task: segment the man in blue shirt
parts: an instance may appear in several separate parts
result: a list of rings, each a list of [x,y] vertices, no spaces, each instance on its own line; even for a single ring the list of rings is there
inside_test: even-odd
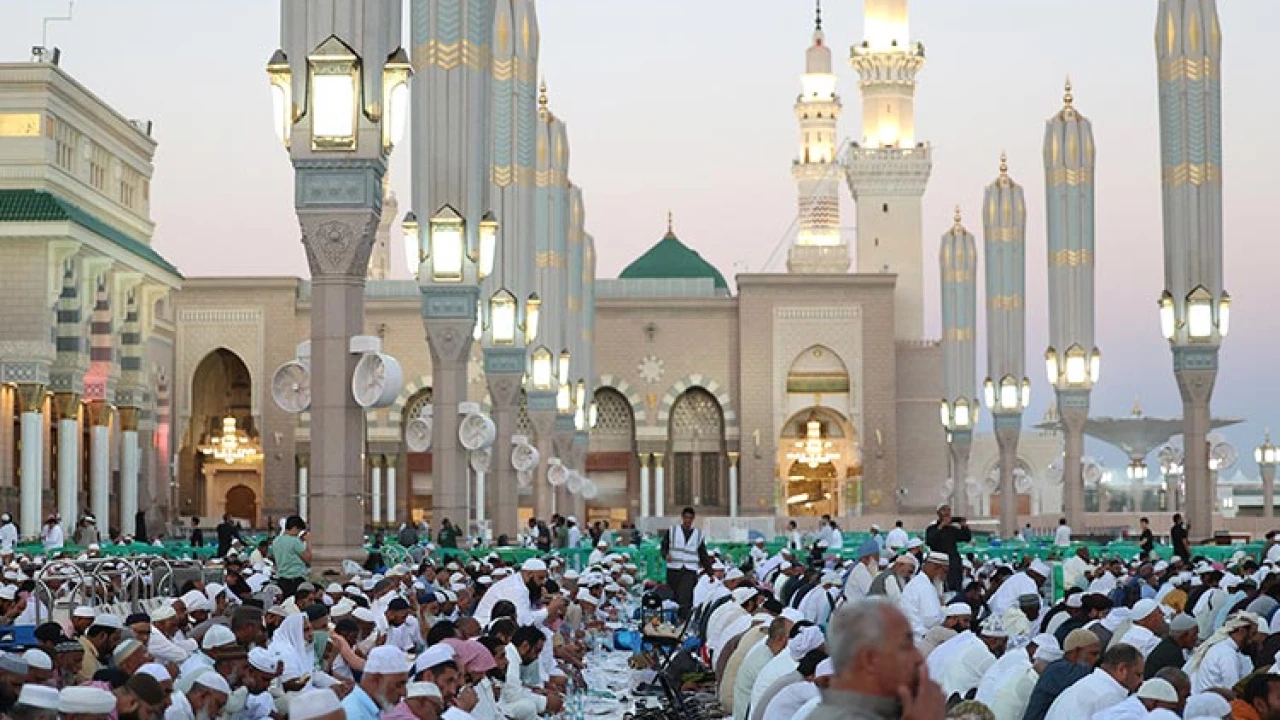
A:
[[[404,697],[410,666],[399,648],[385,645],[373,648],[368,655],[360,682],[341,703],[348,720],[379,720],[381,712],[394,708]]]

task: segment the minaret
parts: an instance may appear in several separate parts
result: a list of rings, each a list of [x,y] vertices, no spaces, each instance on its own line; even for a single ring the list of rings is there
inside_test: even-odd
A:
[[[968,465],[971,451],[973,430],[979,415],[979,401],[975,395],[976,361],[975,343],[977,299],[976,276],[977,254],[975,237],[963,226],[960,209],[957,205],[952,228],[942,236],[939,253],[941,287],[943,378],[944,396],[941,403],[942,423],[948,434],[952,463],[952,511],[957,516],[966,516]]]
[[[1163,192],[1165,288],[1160,301],[1161,331],[1172,347],[1175,374],[1184,406],[1186,510],[1191,540],[1211,539],[1216,492],[1208,466],[1206,439],[1210,420],[1210,403],[1217,374],[1219,346],[1229,331],[1230,300],[1223,283],[1222,122],[1221,84],[1222,39],[1215,0],[1160,0],[1156,31]]]
[[[1009,176],[1006,158],[1002,154],[999,177],[985,190],[983,210],[988,354],[988,374],[984,384],[984,402],[993,415],[993,422],[999,453],[999,470],[1001,501],[999,531],[1001,538],[1011,538],[1017,529],[1017,506],[1014,473],[1023,414],[1030,400],[1030,383],[1025,374],[1025,334],[1026,208],[1023,188]]]
[[[837,144],[837,125],[842,106],[836,91],[837,78],[832,69],[831,51],[825,44],[819,0],[812,43],[806,54],[806,71],[801,77],[801,92],[794,106],[800,129],[800,155],[793,163],[792,174],[797,184],[799,231],[788,256],[788,271],[795,273],[846,273],[850,264],[848,248],[840,234],[839,189],[839,167],[836,156]]]
[[[1083,431],[1088,416],[1091,388],[1097,382],[1101,356],[1094,343],[1094,276],[1095,260],[1094,183],[1095,149],[1091,123],[1075,109],[1071,86],[1067,81],[1062,109],[1047,121],[1043,148],[1046,182],[1049,300],[1049,345],[1045,354],[1047,377],[1055,392],[1064,434],[1064,514],[1070,526],[1080,529],[1084,522],[1084,490],[1082,473]]]
[[[374,244],[371,252],[367,276],[367,280],[385,280],[390,279],[390,235],[392,224],[399,221],[398,204],[394,191],[390,187],[390,181],[391,173],[384,174],[382,181],[383,205],[383,212],[376,231]]]
[[[847,164],[848,183],[857,205],[857,273],[896,273],[895,304],[895,334],[898,339],[915,340],[923,337],[923,268],[922,199],[931,171],[931,149],[915,140],[914,99],[917,75],[925,63],[923,44],[909,42],[907,0],[865,0],[865,40],[851,50],[851,63],[859,75],[863,102],[862,142],[849,150]]]

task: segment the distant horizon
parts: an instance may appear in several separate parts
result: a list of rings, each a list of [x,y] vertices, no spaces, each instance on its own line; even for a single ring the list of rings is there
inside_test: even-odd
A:
[[[970,231],[983,240],[977,212],[983,187],[996,177],[1001,150],[1008,151],[1011,176],[1025,187],[1028,204],[1028,299],[1027,365],[1034,392],[1025,427],[1036,425],[1053,397],[1040,366],[1048,335],[1042,146],[1044,120],[1061,108],[1063,81],[1070,74],[1077,108],[1093,122],[1097,141],[1097,338],[1103,353],[1101,380],[1093,395],[1093,415],[1124,417],[1138,395],[1150,416],[1180,417],[1181,408],[1167,345],[1159,335],[1155,303],[1163,284],[1154,30],[1157,1],[1119,3],[1114,0],[916,0],[911,7],[911,40],[924,42],[928,58],[916,94],[916,136],[934,147],[934,169],[924,201],[925,335],[939,335],[937,248],[959,202]],[[540,73],[547,78],[551,108],[568,123],[572,152],[570,175],[584,190],[588,231],[596,237],[600,278],[611,277],[661,239],[671,210],[676,235],[731,280],[741,272],[758,272],[794,223],[797,199],[790,171],[799,132],[792,110],[813,26],[813,3],[770,0],[649,0],[543,0],[537,5],[542,39]],[[61,67],[127,117],[153,119],[158,146],[152,192],[155,248],[190,277],[308,277],[292,201],[292,168],[272,132],[265,62],[279,44],[279,3],[260,0],[116,0],[75,5],[73,21],[50,23],[48,45],[62,48]],[[1271,122],[1280,110],[1262,54],[1280,20],[1280,2],[1237,0],[1219,5],[1224,37],[1223,97],[1227,291],[1233,296],[1233,331],[1224,343],[1214,413],[1248,420],[1223,432],[1240,450],[1240,468],[1256,476],[1252,453],[1272,419],[1279,423],[1276,382],[1268,373],[1274,323],[1264,319],[1280,251],[1268,238],[1275,192],[1272,170],[1280,159]],[[840,138],[860,139],[861,104],[847,49],[862,39],[861,1],[825,0],[822,25],[834,57],[843,104]],[[66,0],[34,0],[9,8],[0,35],[0,59],[23,61],[40,39],[42,18],[66,15]],[[409,143],[391,156],[392,184],[403,212],[409,209]],[[396,222],[392,234],[392,275],[407,279]],[[1121,454],[1091,441],[1087,451],[1105,457],[1109,468],[1124,473]],[[841,190],[841,225],[853,226],[854,204],[846,188]],[[987,367],[979,338],[979,376]]]

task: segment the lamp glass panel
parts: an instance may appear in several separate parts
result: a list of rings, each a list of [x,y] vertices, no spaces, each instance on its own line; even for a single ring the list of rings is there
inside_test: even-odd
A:
[[[534,353],[532,359],[532,380],[534,388],[538,390],[549,390],[553,385],[552,357],[550,351],[543,347],[539,347]]]
[[[535,293],[526,301],[525,327],[526,343],[531,343],[537,338],[539,329],[540,313],[541,301]]]
[[[1075,385],[1084,384],[1088,377],[1086,359],[1082,354],[1072,354],[1067,357],[1066,366],[1066,379],[1068,383]]]
[[[955,423],[956,427],[963,428],[970,427],[972,422],[970,415],[970,411],[968,403],[964,402],[959,402],[955,408]]]
[[[983,390],[984,392],[984,404],[990,409],[995,407],[996,403],[996,397],[994,385],[989,379],[984,384]]]
[[[442,222],[432,221],[431,226],[431,239],[432,277],[438,281],[461,281],[465,254],[463,225],[459,222]]]
[[[1176,331],[1176,321],[1174,304],[1171,297],[1165,296],[1160,303],[1160,317],[1161,333],[1164,338],[1169,340],[1173,339]]]
[[[1013,381],[1002,383],[1000,390],[1000,408],[1007,410],[1012,410],[1017,408],[1019,404],[1019,397],[1018,386]]]
[[[1029,380],[1024,379],[1021,385],[1021,391],[1020,404],[1022,409],[1029,407],[1031,395],[1031,386]]]
[[[280,84],[272,83],[271,92],[273,108],[273,120],[277,138],[283,142],[288,140],[289,123],[290,119],[288,110],[289,104],[286,88]]]
[[[951,416],[949,407],[949,403],[944,399],[940,404],[940,418],[941,424],[945,427],[949,427],[951,423]]]
[[[557,410],[561,413],[567,413],[571,408],[571,394],[568,384],[561,384],[557,391]]]
[[[349,138],[355,135],[356,87],[351,74],[317,74],[313,75],[312,83],[313,135],[319,138]]]
[[[1049,348],[1046,352],[1045,357],[1045,362],[1046,376],[1050,385],[1057,385],[1061,375],[1059,370],[1057,353],[1053,348]]]
[[[496,221],[483,221],[479,227],[479,248],[478,271],[480,279],[485,278],[492,274],[495,262],[498,227]]]
[[[1211,337],[1213,331],[1212,308],[1208,300],[1195,299],[1188,302],[1188,334],[1194,339],[1206,339]]]
[[[514,296],[504,290],[496,294],[491,301],[491,318],[493,343],[503,345],[514,345],[516,333],[516,304]]]
[[[1091,355],[1089,373],[1091,383],[1097,383],[1100,376],[1100,367],[1101,355],[1099,351],[1095,349]]]
[[[1225,337],[1228,335],[1230,328],[1230,300],[1224,293],[1224,297],[1219,301],[1219,308],[1218,329],[1220,336]]]
[[[567,350],[563,350],[559,356],[558,375],[558,379],[561,385],[567,386],[569,382],[570,372],[571,353]]]
[[[409,102],[409,89],[407,83],[399,82],[391,89],[388,98],[387,116],[385,120],[388,124],[388,138],[393,145],[398,143],[403,136],[404,130],[407,125]]]

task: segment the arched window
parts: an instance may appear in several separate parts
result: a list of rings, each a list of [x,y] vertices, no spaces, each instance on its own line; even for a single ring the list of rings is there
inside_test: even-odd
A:
[[[722,409],[715,397],[702,388],[690,388],[677,399],[672,408],[669,427],[672,486],[672,502],[678,506],[689,505],[716,506],[721,504],[723,495],[721,487],[724,479],[724,422]]]

